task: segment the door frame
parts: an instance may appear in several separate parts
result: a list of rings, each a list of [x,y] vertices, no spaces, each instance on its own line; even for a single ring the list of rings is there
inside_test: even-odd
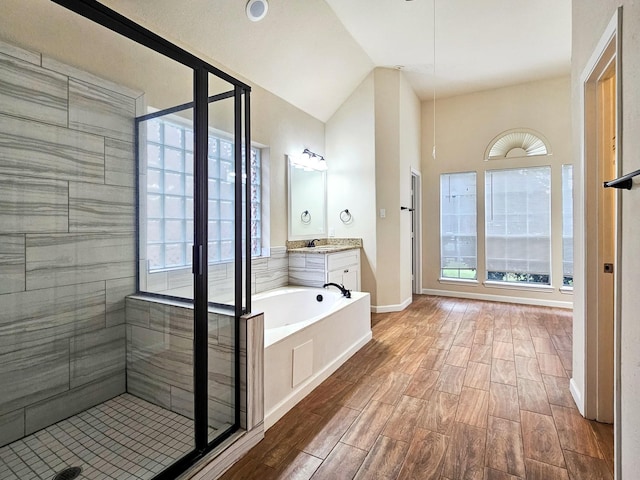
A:
[[[587,233],[598,231],[598,193],[603,187],[599,177],[600,146],[598,140],[598,124],[597,109],[599,81],[611,67],[615,67],[616,83],[616,127],[615,138],[616,160],[616,176],[620,176],[622,169],[622,67],[621,63],[622,7],[618,7],[611,19],[580,77],[581,95],[581,173],[582,185],[580,198],[576,199],[577,212],[583,212],[584,218],[583,230],[580,236],[584,242],[583,256],[584,274],[584,294],[582,307],[584,312],[584,388],[582,399],[574,384],[571,390],[581,413],[588,419],[599,418],[598,364],[601,350],[599,346],[598,289],[598,276],[600,268],[597,241],[587,241],[598,236]],[[615,251],[613,307],[613,388],[614,460],[615,478],[619,479],[621,471],[620,416],[621,407],[620,390],[620,313],[621,303],[619,294],[621,257],[621,214],[620,191],[615,189],[615,212],[614,245]]]
[[[412,207],[415,211],[412,211],[412,227],[414,236],[413,241],[414,248],[412,254],[412,269],[414,277],[412,284],[412,294],[422,294],[422,219],[421,206],[422,198],[421,191],[422,187],[421,172],[411,166],[410,172],[411,176],[410,184],[413,189]]]

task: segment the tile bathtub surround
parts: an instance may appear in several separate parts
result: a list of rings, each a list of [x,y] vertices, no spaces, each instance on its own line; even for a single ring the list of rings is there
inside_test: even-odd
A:
[[[193,448],[193,422],[189,419],[128,394],[123,394],[69,418],[61,421],[23,439],[0,448],[0,477],[4,480],[49,480],[65,468],[77,466],[82,468],[82,474],[79,479],[93,480],[98,479],[116,479],[149,480]]]
[[[124,298],[135,290],[135,222],[133,125],[137,98],[140,94],[24,49],[0,42],[0,303],[3,307],[0,321],[0,446],[124,392],[126,336]]]
[[[269,257],[257,257],[252,259],[251,285],[253,294],[259,293],[288,285],[288,270],[289,262],[286,247],[271,247]],[[146,291],[156,293],[187,298],[191,298],[193,294],[192,288],[193,276],[190,268],[156,272],[147,274],[146,281]],[[224,304],[233,302],[233,292],[234,268],[233,264],[211,264],[209,268],[209,289],[210,301]]]

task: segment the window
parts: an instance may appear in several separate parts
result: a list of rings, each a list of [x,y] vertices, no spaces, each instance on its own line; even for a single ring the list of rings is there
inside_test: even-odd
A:
[[[193,238],[193,130],[175,121],[158,118],[147,121],[146,140],[147,162],[147,256],[150,271],[190,266]],[[208,201],[209,215],[209,263],[220,263],[234,260],[234,178],[233,143],[219,135],[210,134],[208,151],[209,171]],[[251,235],[252,256],[261,255],[261,220],[260,149],[251,148],[251,200],[252,204]]]
[[[573,165],[562,165],[562,216],[563,264],[563,287],[573,287]]]
[[[551,167],[538,167],[487,171],[485,177],[486,260],[488,281],[527,283],[550,285],[551,269],[551,234],[550,209]]]
[[[510,157],[523,157],[548,155],[551,151],[548,143],[542,134],[530,129],[514,129],[503,132],[494,138],[485,151],[485,160],[503,159]]]
[[[477,280],[476,201],[476,172],[441,174],[440,191],[441,223],[440,227],[441,243],[441,278],[466,279]]]

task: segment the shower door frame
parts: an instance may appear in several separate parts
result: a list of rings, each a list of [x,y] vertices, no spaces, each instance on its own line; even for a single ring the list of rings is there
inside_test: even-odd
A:
[[[242,181],[236,181],[234,192],[235,203],[234,220],[234,299],[233,314],[235,318],[235,380],[234,384],[235,414],[234,424],[225,432],[212,441],[208,441],[208,272],[208,173],[208,78],[209,73],[231,84],[234,88],[227,98],[234,97],[234,149],[235,179],[242,179],[242,142],[246,147],[245,170],[250,170],[250,95],[251,87],[203,60],[94,0],[51,0],[51,1],[193,70],[194,100],[194,256],[193,260],[194,290],[194,430],[195,448],[156,476],[153,480],[170,480],[178,477],[240,428],[240,336],[239,321],[241,316],[251,311],[251,234],[250,175],[246,175],[245,192],[246,198],[244,212],[242,204]],[[246,220],[244,233],[242,229],[243,215]],[[246,240],[243,246],[243,233]]]

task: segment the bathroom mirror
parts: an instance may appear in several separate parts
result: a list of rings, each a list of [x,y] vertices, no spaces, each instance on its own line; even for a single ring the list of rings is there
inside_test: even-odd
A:
[[[287,156],[288,170],[288,223],[289,229],[288,236],[290,240],[322,238],[327,236],[326,219],[326,171],[320,171],[302,167],[294,162],[292,156]]]

